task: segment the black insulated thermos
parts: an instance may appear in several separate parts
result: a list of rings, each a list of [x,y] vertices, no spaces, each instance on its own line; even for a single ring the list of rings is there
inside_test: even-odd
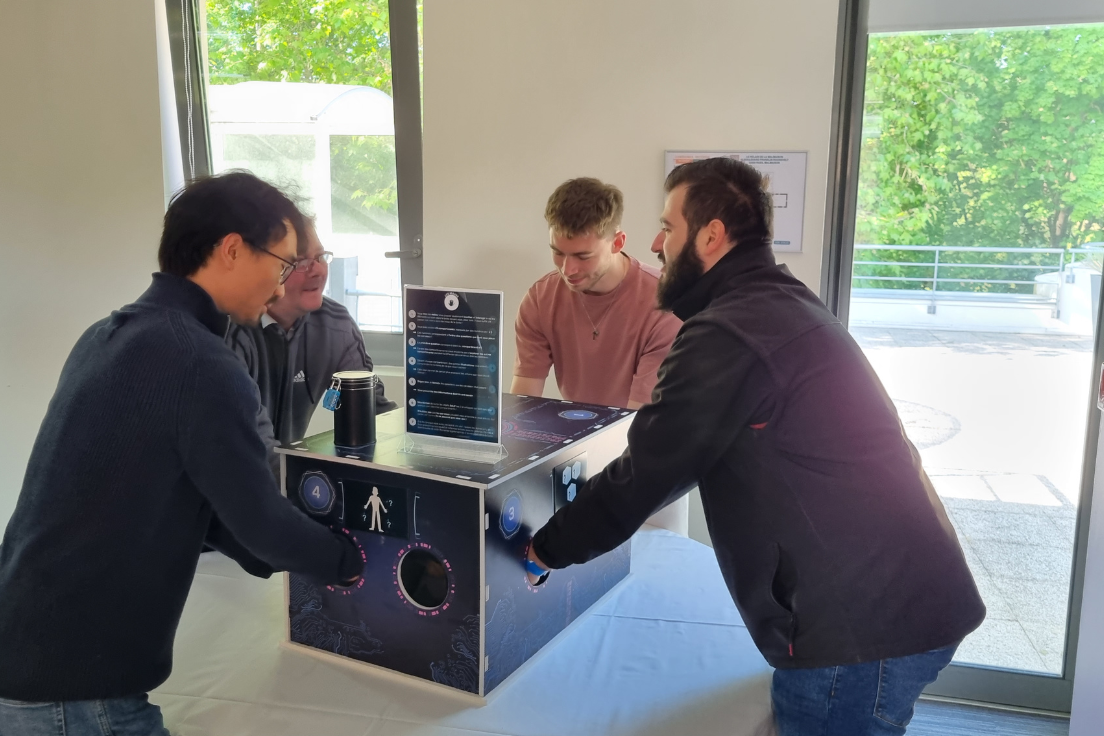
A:
[[[333,374],[333,382],[339,393],[339,403],[334,412],[334,445],[338,447],[351,448],[361,448],[375,443],[376,437],[375,414],[375,389],[377,378],[372,371],[342,371]]]

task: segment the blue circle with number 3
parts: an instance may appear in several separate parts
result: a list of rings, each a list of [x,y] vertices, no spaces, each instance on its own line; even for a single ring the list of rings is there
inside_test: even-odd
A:
[[[504,500],[500,518],[500,527],[503,534],[506,539],[510,538],[517,532],[521,525],[522,517],[522,502],[520,496],[517,492],[513,492]]]
[[[333,505],[334,499],[333,489],[328,479],[322,473],[309,473],[303,476],[300,487],[300,496],[308,511],[315,514],[324,514],[329,512]]]

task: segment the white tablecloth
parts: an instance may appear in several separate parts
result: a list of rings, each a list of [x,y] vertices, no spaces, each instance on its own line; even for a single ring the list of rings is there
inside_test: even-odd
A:
[[[173,676],[150,697],[163,708],[167,727],[177,736],[200,734],[276,736],[289,735],[355,736],[508,734],[515,736],[564,736],[654,734],[749,736],[769,731],[769,684],[771,671],[751,641],[725,588],[712,549],[664,530],[640,532],[633,540],[632,576],[608,599],[494,693],[482,707],[434,688],[360,670],[279,646],[285,626],[282,581],[253,579],[217,552],[204,555],[177,635]]]

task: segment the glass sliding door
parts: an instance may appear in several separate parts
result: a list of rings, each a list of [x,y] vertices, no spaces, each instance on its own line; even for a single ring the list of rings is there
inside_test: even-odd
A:
[[[952,665],[931,693],[1053,710],[1068,710],[1071,690],[1070,601],[1075,601],[1077,533],[1085,480],[1082,476],[1104,253],[1104,25],[873,34],[868,36],[850,262],[841,263],[848,326],[884,382],[953,522],[989,612],[983,626],[963,642]]]

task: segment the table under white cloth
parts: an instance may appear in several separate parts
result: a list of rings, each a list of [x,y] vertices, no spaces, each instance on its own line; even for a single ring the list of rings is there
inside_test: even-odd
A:
[[[173,675],[150,699],[162,707],[167,728],[176,736],[211,734],[233,736],[355,736],[508,734],[513,736],[664,735],[675,734],[749,736],[770,732],[769,686],[771,670],[753,644],[724,586],[712,549],[662,529],[639,532],[633,539],[632,574],[615,592],[490,695],[482,707],[442,689],[279,646],[287,626],[282,579],[254,579],[217,552],[204,554],[177,634]]]

